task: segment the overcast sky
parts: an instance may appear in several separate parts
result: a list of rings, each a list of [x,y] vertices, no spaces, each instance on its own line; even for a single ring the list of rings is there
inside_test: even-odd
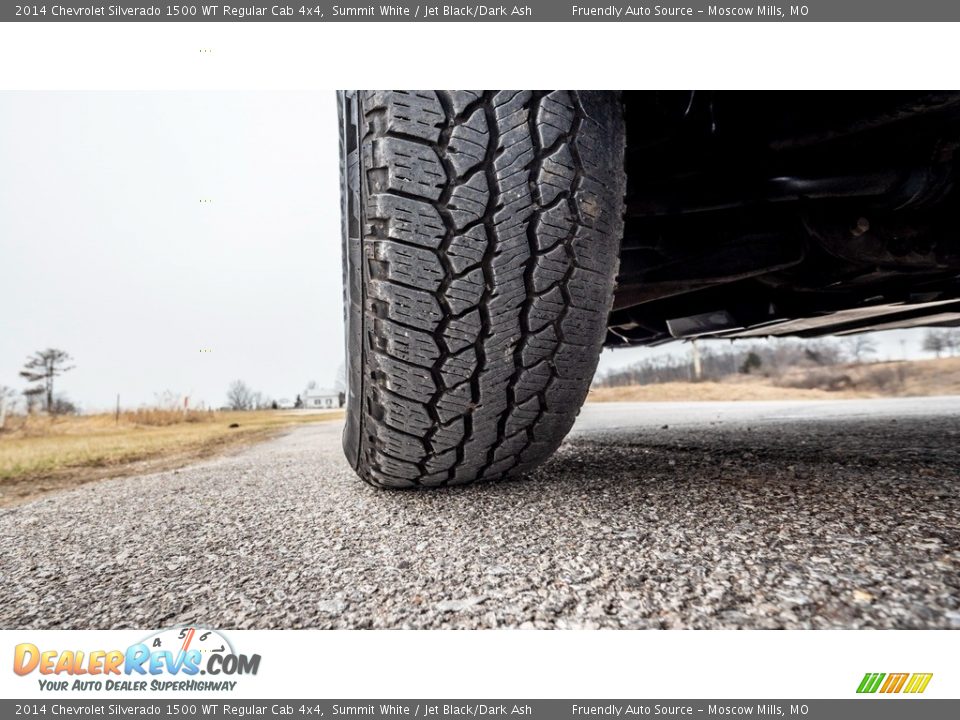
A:
[[[343,356],[336,106],[334,93],[95,93],[0,93],[0,260],[3,314],[0,335],[0,384],[23,387],[18,372],[28,353],[50,345],[73,354],[77,368],[60,379],[62,392],[86,409],[111,407],[118,392],[125,407],[151,403],[164,390],[193,395],[192,404],[223,405],[228,382],[238,377],[272,397],[293,397],[311,380],[331,386]]]
[[[86,410],[110,408],[118,392],[125,407],[149,404],[164,390],[190,395],[192,405],[222,406],[229,382],[239,378],[273,398],[292,398],[312,380],[323,386],[333,385],[343,352],[336,105],[334,93],[134,92],[0,93],[0,385],[25,386],[17,374],[29,353],[53,345],[74,355],[76,368],[59,380],[59,390]],[[624,365],[651,354],[688,353],[687,345],[604,353],[601,369]],[[880,348],[881,357],[900,357],[904,337],[909,354],[919,353],[920,331],[884,335]]]

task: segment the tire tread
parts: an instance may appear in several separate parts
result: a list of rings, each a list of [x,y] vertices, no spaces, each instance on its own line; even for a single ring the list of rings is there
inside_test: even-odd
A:
[[[588,390],[602,344],[616,277],[623,208],[623,122],[618,96],[605,92],[464,91],[438,92],[371,91],[360,93],[360,153],[365,221],[361,250],[367,294],[364,310],[365,379],[359,411],[364,414],[356,469],[367,482],[386,487],[460,484],[524,473],[551,454],[571,427]]]

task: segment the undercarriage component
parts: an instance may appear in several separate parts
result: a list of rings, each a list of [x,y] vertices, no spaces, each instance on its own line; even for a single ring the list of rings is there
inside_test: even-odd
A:
[[[960,138],[960,93],[818,92],[690,92],[678,93],[626,93],[628,191],[620,276],[608,325],[607,345],[653,344],[684,336],[754,337],[771,334],[822,334],[904,326],[923,320],[942,325],[957,324],[949,302],[960,297],[960,190],[956,187]]]

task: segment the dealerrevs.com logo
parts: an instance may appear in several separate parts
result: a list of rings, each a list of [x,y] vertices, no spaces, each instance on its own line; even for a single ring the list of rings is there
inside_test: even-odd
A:
[[[856,691],[859,694],[871,694],[875,693],[888,694],[904,693],[909,694],[919,694],[924,692],[933,677],[932,673],[868,673],[864,675]]]
[[[40,689],[50,691],[116,691],[120,692],[161,691],[233,691],[237,684],[236,676],[257,675],[261,659],[259,654],[248,655],[235,652],[230,642],[218,631],[194,627],[184,627],[162,631],[122,650],[105,650],[45,649],[31,643],[19,643],[14,650],[14,672],[21,677],[36,674]]]

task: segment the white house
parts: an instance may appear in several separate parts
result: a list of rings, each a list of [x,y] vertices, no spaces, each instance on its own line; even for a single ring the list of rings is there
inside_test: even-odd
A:
[[[307,389],[302,393],[301,398],[303,404],[303,408],[312,409],[334,409],[340,407],[340,395],[336,390],[330,389],[313,387]]]

